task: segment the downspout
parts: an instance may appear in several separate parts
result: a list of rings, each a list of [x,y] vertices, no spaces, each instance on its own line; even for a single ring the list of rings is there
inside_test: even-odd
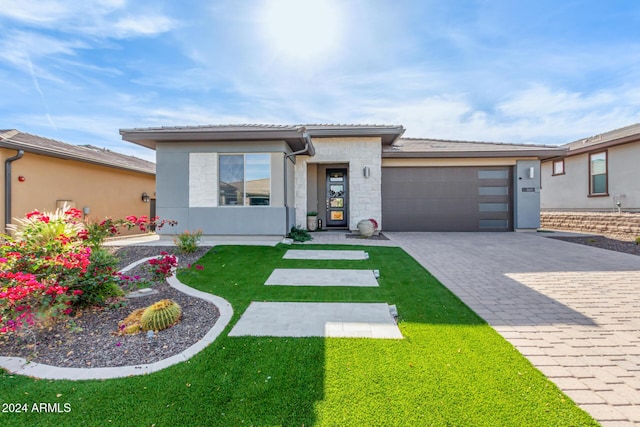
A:
[[[7,229],[6,226],[11,223],[11,211],[12,207],[11,204],[12,196],[11,173],[11,163],[22,158],[24,154],[24,150],[18,150],[16,155],[12,157],[6,159],[5,164],[5,213],[4,232],[7,233]]]
[[[285,218],[285,229],[288,234],[288,228],[290,219],[289,215],[288,196],[288,189],[287,166],[287,159],[291,160],[294,165],[296,163],[295,156],[300,154],[304,154],[306,153],[311,156],[315,155],[315,150],[312,144],[310,136],[307,132],[303,132],[302,137],[305,141],[305,146],[303,149],[290,153],[285,153],[284,158],[283,164],[284,180],[284,196]]]
[[[303,132],[302,137],[305,142],[305,146],[303,149],[287,154],[285,154],[285,158],[289,158],[289,159],[293,158],[292,161],[295,165],[295,155],[303,154],[307,153],[310,157],[315,155],[315,149],[312,144],[310,136],[307,132]]]
[[[285,218],[285,238],[288,233],[289,217],[288,199],[288,195],[287,162],[287,155],[285,152],[283,157],[284,189],[284,196]]]

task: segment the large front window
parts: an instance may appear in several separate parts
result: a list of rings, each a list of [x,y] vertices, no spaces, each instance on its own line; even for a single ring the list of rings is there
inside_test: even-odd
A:
[[[219,206],[270,206],[270,154],[219,154]]]
[[[590,187],[590,195],[606,195],[608,191],[607,174],[607,152],[601,152],[597,153],[589,154]]]

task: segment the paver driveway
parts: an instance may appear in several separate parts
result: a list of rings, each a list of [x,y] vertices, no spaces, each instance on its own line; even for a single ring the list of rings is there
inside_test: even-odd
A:
[[[384,233],[402,247],[502,335],[577,403],[605,426],[640,425],[640,257],[546,238],[540,234],[518,233]]]

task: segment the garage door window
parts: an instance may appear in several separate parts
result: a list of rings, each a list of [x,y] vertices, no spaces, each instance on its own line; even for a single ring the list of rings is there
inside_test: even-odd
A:
[[[509,172],[506,170],[479,170],[478,173],[478,178],[481,179],[507,179],[509,176]]]
[[[507,187],[479,187],[479,191],[478,191],[480,196],[502,196],[509,195],[509,188]]]
[[[481,219],[479,222],[479,228],[482,229],[505,229],[509,227],[509,221],[507,220],[482,219]]]
[[[509,210],[509,204],[507,203],[479,203],[479,211],[482,212],[508,212]]]

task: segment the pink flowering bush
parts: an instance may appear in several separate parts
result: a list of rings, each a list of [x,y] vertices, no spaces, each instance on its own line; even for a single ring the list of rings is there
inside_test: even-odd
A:
[[[162,280],[172,276],[174,270],[177,266],[177,260],[176,256],[168,254],[168,253],[164,251],[160,253],[160,257],[149,260],[148,264],[153,275],[154,280]]]
[[[149,218],[146,216],[137,217],[133,216],[128,216],[124,219],[115,219],[107,218],[100,222],[90,222],[85,225],[86,228],[81,232],[79,237],[85,240],[87,245],[93,248],[100,247],[108,237],[112,237],[120,234],[122,229],[130,230],[137,227],[140,231],[145,232],[154,229],[160,229],[166,225],[174,226],[178,222],[171,220],[160,220],[159,217]]]
[[[0,333],[17,330],[24,326],[43,325],[69,315],[79,306],[100,304],[109,299],[123,294],[119,284],[123,279],[116,272],[117,259],[100,247],[105,238],[118,233],[120,227],[137,227],[144,231],[151,225],[161,226],[174,221],[159,222],[145,218],[131,216],[123,220],[106,220],[94,227],[90,224],[85,225],[82,221],[82,211],[62,208],[53,213],[31,212],[21,219],[15,221],[19,224],[9,227],[14,236],[0,235]]]

